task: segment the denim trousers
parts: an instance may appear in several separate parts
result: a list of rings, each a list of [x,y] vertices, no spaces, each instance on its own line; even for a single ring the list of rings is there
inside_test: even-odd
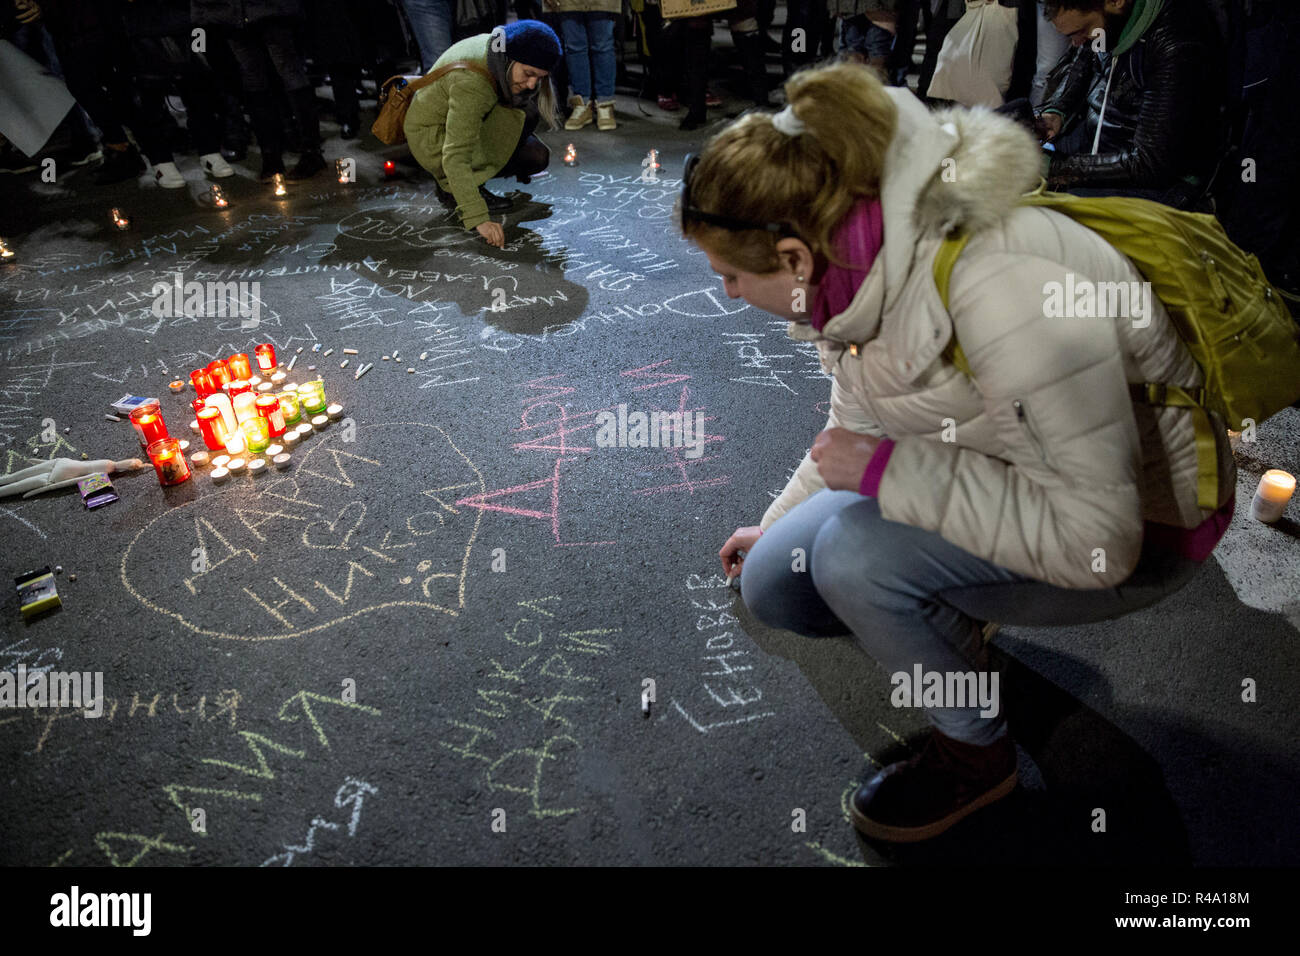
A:
[[[1145,545],[1134,572],[1119,586],[1097,589],[1065,589],[1006,569],[972,554],[932,532],[882,518],[877,500],[851,491],[821,491],[808,498],[767,528],[742,563],[741,589],[747,608],[765,624],[815,637],[850,634],[889,675],[937,672],[944,675],[988,672],[980,629],[984,622],[1034,626],[1090,623],[1120,616],[1155,603],[1182,587],[1196,573],[1199,563]],[[981,716],[981,705],[960,707],[928,706],[923,710],[931,724],[947,736],[975,745],[988,745],[1006,733],[1006,716],[1000,704],[995,715]]]
[[[573,93],[588,101],[594,98],[598,102],[613,102],[617,64],[614,43],[614,34],[617,15],[604,12],[566,12],[561,15],[560,21],[566,61]]]
[[[421,71],[427,73],[436,61],[452,44],[454,9],[451,0],[400,0],[416,39],[421,59]]]

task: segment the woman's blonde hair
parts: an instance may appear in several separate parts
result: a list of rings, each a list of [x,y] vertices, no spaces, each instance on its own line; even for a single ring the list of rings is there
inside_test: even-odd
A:
[[[791,137],[774,127],[771,113],[752,113],[742,116],[706,143],[689,185],[690,205],[705,212],[758,223],[785,222],[809,246],[815,255],[844,266],[833,253],[833,237],[840,223],[859,200],[877,197],[885,154],[896,129],[897,111],[892,100],[872,70],[856,64],[838,64],[797,72],[785,85],[788,104],[806,131]],[[765,275],[781,268],[775,245],[780,237],[761,228],[734,230],[692,219],[678,201],[677,215],[682,234],[741,270]]]
[[[555,130],[559,128],[559,122],[557,112],[557,106],[552,77],[548,75],[540,81],[537,101],[538,111],[541,123],[545,124],[547,130]]]

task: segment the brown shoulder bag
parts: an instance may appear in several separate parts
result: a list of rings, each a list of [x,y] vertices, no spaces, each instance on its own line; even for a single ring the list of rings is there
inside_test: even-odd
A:
[[[379,96],[379,112],[371,130],[374,136],[382,142],[391,145],[405,142],[404,122],[406,114],[415,93],[456,69],[467,69],[485,77],[496,92],[496,83],[490,73],[478,64],[463,60],[446,64],[423,76],[411,76],[397,75],[389,78],[383,83]]]

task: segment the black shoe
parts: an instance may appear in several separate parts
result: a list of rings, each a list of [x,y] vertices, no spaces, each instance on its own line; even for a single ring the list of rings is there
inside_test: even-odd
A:
[[[303,181],[316,175],[327,167],[322,154],[319,150],[302,152],[297,163],[288,174],[286,178],[291,182]]]
[[[514,205],[513,201],[505,197],[497,195],[487,190],[485,186],[479,186],[479,195],[484,199],[490,212],[499,212],[511,209]]]
[[[458,204],[453,195],[442,188],[435,180],[434,184],[437,196],[441,204],[450,209],[455,209]]]
[[[0,151],[0,173],[20,174],[37,170],[38,164],[16,148],[6,144]]]
[[[341,127],[340,138],[345,141],[358,139],[359,133],[359,123],[344,123]]]
[[[699,129],[707,124],[707,117],[689,113],[679,124],[679,129],[686,131]]]
[[[258,177],[259,182],[266,183],[272,181],[276,174],[284,174],[286,171],[282,158],[278,156],[263,156],[261,172]]]
[[[105,146],[103,150],[104,159],[96,174],[96,182],[101,185],[108,185],[136,178],[144,170],[144,163],[135,147],[129,145],[122,151]]]

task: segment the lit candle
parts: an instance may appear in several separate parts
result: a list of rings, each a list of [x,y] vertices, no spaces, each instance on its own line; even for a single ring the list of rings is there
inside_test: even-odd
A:
[[[1284,514],[1296,487],[1296,480],[1294,476],[1280,469],[1270,469],[1262,476],[1252,501],[1251,514],[1255,519],[1265,523],[1277,522]]]
[[[227,452],[234,456],[242,455],[246,449],[246,444],[243,432],[237,427],[229,432],[225,440],[225,447]],[[230,467],[229,462],[226,467]]]
[[[212,458],[211,463],[216,467],[221,468],[226,466],[231,459],[230,455],[223,454]]]
[[[295,431],[301,440],[312,434],[314,429],[311,424],[307,422],[303,422],[296,427]]]
[[[252,374],[250,361],[247,353],[237,353],[227,359],[227,363],[233,376],[237,379],[248,380]]]
[[[224,392],[228,395],[233,402],[238,395],[251,392],[253,388],[251,381],[246,379],[236,379],[227,384],[224,388]]]
[[[168,386],[171,392],[178,394],[184,390],[185,383],[181,380],[173,380]]]
[[[228,208],[229,202],[219,185],[213,184],[210,191],[213,204],[216,208]]]
[[[291,457],[288,453],[281,453],[273,457],[273,463],[278,470],[285,470],[289,465]]]
[[[118,207],[113,207],[110,212],[111,219],[115,227],[120,231],[124,231],[130,227],[130,220],[122,212]]]
[[[339,183],[344,184],[348,183],[350,180],[348,173],[347,161],[341,157],[335,160],[336,173]]]
[[[326,414],[330,420],[337,420],[341,418],[344,412],[343,407],[339,404],[335,403],[328,406],[326,410]]]
[[[210,459],[209,453],[205,451],[199,451],[191,455],[190,458],[191,463],[198,466],[202,466],[208,464]]]
[[[564,159],[565,165],[573,167],[578,165],[577,153],[574,144],[569,143],[566,148]]]
[[[220,390],[208,396],[205,400],[205,407],[215,407],[221,412],[227,433],[237,430],[238,421],[234,413],[232,400]]]
[[[245,473],[247,464],[244,458],[240,457],[236,457],[231,459],[226,467],[232,475],[241,475]]]
[[[190,372],[190,379],[200,399],[205,398],[220,387],[206,369],[198,369]]]
[[[15,253],[11,247],[0,237],[0,260],[8,261],[15,257]]]
[[[281,439],[284,445],[287,449],[291,449],[297,446],[301,439],[296,427],[287,429]]]
[[[311,425],[314,430],[319,431],[323,431],[329,426],[330,422],[329,418],[326,415],[323,414],[314,416],[311,420]]]
[[[327,406],[322,380],[316,379],[299,385],[298,389],[299,399],[304,411],[313,415],[323,412]]]
[[[225,447],[226,438],[228,433],[221,410],[216,407],[205,407],[199,414],[198,422],[204,443],[209,450],[219,451]]]
[[[267,463],[265,459],[261,458],[252,459],[248,464],[248,470],[251,475],[255,476],[265,472]]]
[[[284,175],[280,173],[276,173],[273,178],[274,188],[274,195],[277,197],[283,197],[287,195],[287,189],[285,183],[285,179]]]
[[[276,371],[271,377],[271,382],[277,386],[283,386],[283,384],[287,378],[287,374],[282,371]]]
[[[201,431],[199,423],[197,419],[190,420],[189,427],[192,432],[197,434],[201,434]]]
[[[129,414],[129,420],[136,429],[142,449],[147,449],[150,443],[167,438],[168,434],[158,403],[154,402],[149,402],[136,407]]]
[[[235,397],[233,401],[233,409],[237,420],[241,423],[250,418],[257,416],[256,405],[256,398],[252,393],[246,392]]]
[[[258,365],[259,371],[268,373],[274,371],[278,365],[274,345],[268,344],[260,344],[255,347],[255,354]]]
[[[190,469],[176,439],[165,438],[152,442],[147,449],[147,453],[163,487],[182,483],[190,478]]]
[[[227,467],[219,466],[213,469],[211,473],[211,479],[214,484],[222,484],[228,480],[230,473]]]
[[[269,431],[270,437],[277,438],[285,432],[286,424],[278,397],[271,395],[260,395],[256,398],[255,405],[258,414],[266,421]]]
[[[228,365],[224,360],[218,359],[210,363],[207,367],[208,372],[213,378],[215,386],[214,390],[221,388],[235,378]]]
[[[279,394],[278,398],[286,425],[297,425],[301,419],[301,408],[297,391],[284,391]]]
[[[391,177],[395,175],[396,171],[396,163],[392,160],[384,160],[383,165],[383,170],[385,177]]]
[[[241,422],[241,429],[243,433],[248,451],[254,454],[260,454],[266,450],[270,443],[269,427],[266,420],[257,414],[253,417]]]

